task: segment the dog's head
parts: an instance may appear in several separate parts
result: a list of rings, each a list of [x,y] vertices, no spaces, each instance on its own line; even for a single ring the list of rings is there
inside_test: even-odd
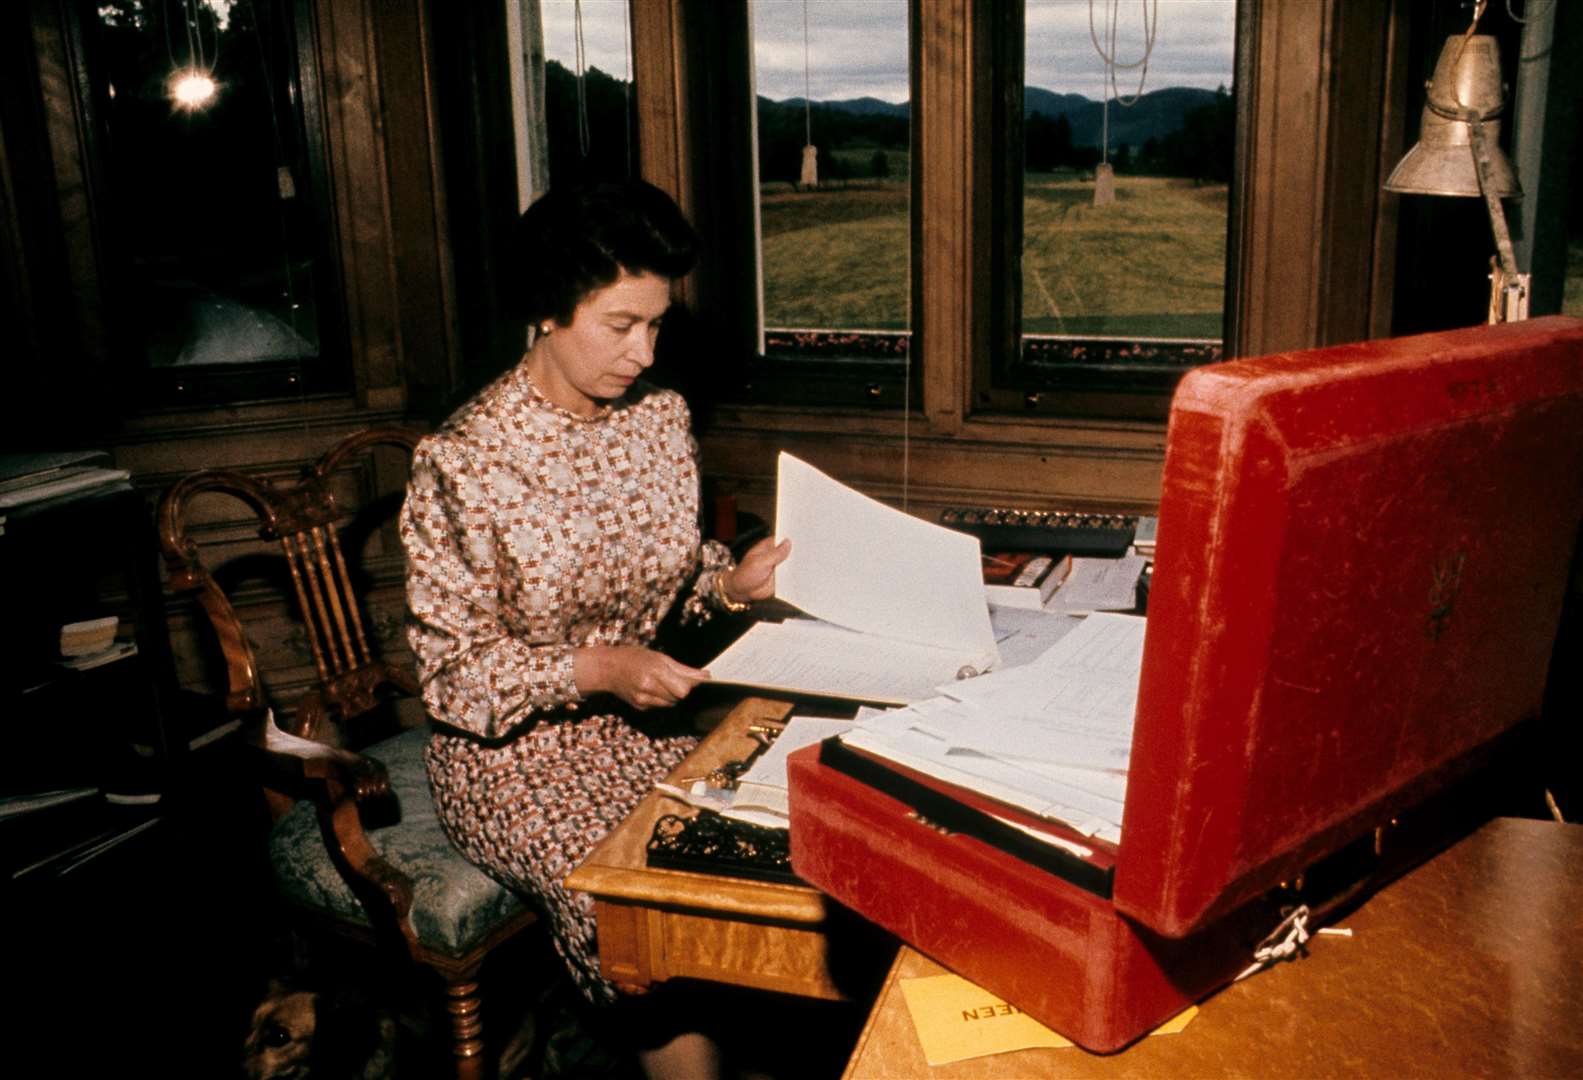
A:
[[[291,987],[279,982],[271,982],[264,998],[253,1012],[243,1049],[243,1076],[248,1080],[307,1080],[312,1074],[313,1043],[317,1024],[317,993]]]
[[[254,1011],[244,1044],[242,1074],[246,1080],[355,1080],[392,1075],[397,1025],[387,1011],[375,1008],[364,993],[350,988],[326,993],[271,980],[266,995]]]

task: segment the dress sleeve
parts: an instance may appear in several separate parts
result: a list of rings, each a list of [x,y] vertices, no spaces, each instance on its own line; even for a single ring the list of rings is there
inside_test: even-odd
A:
[[[700,546],[698,568],[692,579],[692,584],[682,602],[681,620],[683,624],[707,622],[715,612],[726,610],[718,588],[718,578],[734,569],[735,561],[728,547],[719,541],[705,539]],[[684,401],[677,394],[677,421],[685,432],[696,476],[702,476],[699,445],[691,430],[690,414]]]
[[[717,581],[720,576],[734,569],[735,563],[728,548],[719,541],[707,540],[702,543],[700,550],[700,569],[694,580],[690,591],[683,603],[682,617],[684,623],[693,622],[701,623],[706,621],[717,611],[725,610],[718,589]]]
[[[462,450],[454,445],[425,441],[415,454],[400,529],[407,558],[408,639],[417,660],[424,704],[434,720],[490,739],[503,736],[537,712],[581,701],[573,675],[573,646],[565,643],[533,644],[511,633],[502,617],[496,532],[486,493]]]

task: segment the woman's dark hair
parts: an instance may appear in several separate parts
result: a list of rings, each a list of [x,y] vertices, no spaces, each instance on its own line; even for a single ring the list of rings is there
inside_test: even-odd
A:
[[[615,282],[623,271],[634,274],[649,272],[675,280],[692,270],[697,254],[697,236],[673,200],[659,188],[640,180],[552,188],[530,206],[517,223],[508,249],[503,294],[505,310],[531,324],[550,317],[563,324],[570,322],[576,306],[591,293]]]

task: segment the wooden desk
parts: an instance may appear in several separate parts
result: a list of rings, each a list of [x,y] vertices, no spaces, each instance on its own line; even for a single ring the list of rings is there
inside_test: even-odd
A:
[[[1583,978],[1583,826],[1506,818],[1493,821],[1459,844],[1384,889],[1337,923],[1354,931],[1354,938],[1315,937],[1309,954],[1234,984],[1208,999],[1184,1033],[1141,1040],[1118,1054],[1100,1057],[1077,1048],[1028,1050],[930,1068],[924,1058],[898,983],[904,978],[941,974],[944,969],[907,947],[898,954],[845,1073],[846,1080],[1135,1077],[1333,1077],[1384,1076],[1551,1077],[1583,1075],[1583,1031],[1577,1007]]]
[[[648,867],[645,849],[658,816],[687,809],[683,803],[652,791],[624,823],[603,840],[567,879],[567,887],[590,893],[596,898],[597,933],[603,974],[627,989],[640,989],[669,978],[697,978],[830,1000],[846,1000],[827,961],[847,946],[845,941],[830,945],[832,906],[820,892],[808,887]],[[733,709],[668,778],[695,777],[727,761],[744,759],[757,745],[747,733],[749,724],[783,720],[792,709],[787,703],[749,698]]]

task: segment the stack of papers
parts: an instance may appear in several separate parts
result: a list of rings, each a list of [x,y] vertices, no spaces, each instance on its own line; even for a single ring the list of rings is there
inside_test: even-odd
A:
[[[845,743],[933,777],[969,789],[1114,844],[1120,840],[1145,621],[1132,615],[1092,614],[1031,663],[943,687],[937,697],[871,718],[840,737]]]
[[[851,721],[794,716],[776,740],[739,779],[734,789],[718,788],[701,779],[685,790],[662,785],[661,789],[696,806],[757,825],[785,828],[789,821],[786,758],[791,752],[834,736],[859,749],[1114,844],[1120,839],[1145,620],[1131,615],[1096,614],[1083,619],[1012,609],[996,611],[996,625],[1009,666],[1001,671],[939,687],[931,697],[900,709],[861,709]]]

